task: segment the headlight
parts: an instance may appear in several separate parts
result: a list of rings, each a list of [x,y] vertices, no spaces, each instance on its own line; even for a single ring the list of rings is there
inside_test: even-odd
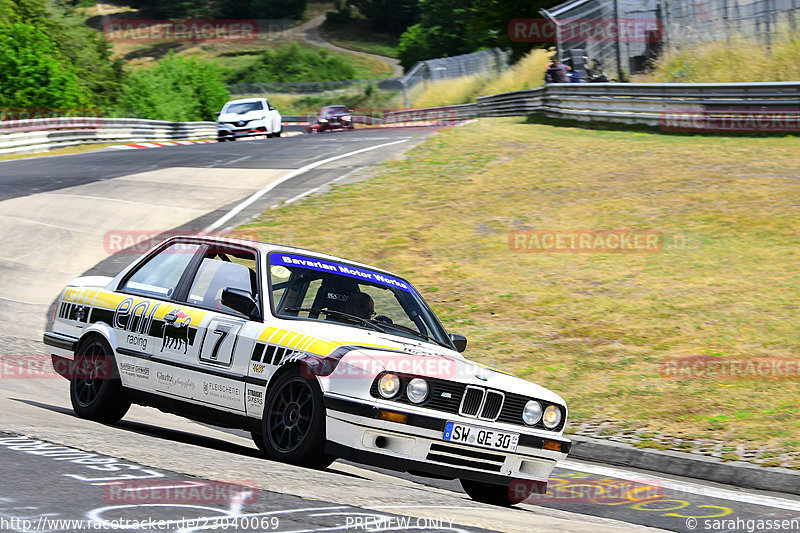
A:
[[[350,121],[352,117],[349,115],[344,115],[343,114],[342,119],[346,121]]]
[[[378,385],[379,394],[385,398],[391,398],[397,395],[400,389],[400,381],[397,375],[391,373],[387,373],[380,378]]]
[[[412,403],[421,403],[427,397],[429,388],[427,383],[424,379],[418,378],[414,378],[408,384],[406,392],[407,396]]]
[[[322,123],[324,122],[328,122],[328,120],[324,118],[320,118],[319,117],[318,122]]]
[[[561,410],[557,406],[553,405],[549,405],[544,412],[543,421],[546,428],[551,429],[557,427],[561,421],[562,417]]]
[[[540,403],[534,400],[529,400],[525,406],[522,416],[524,422],[528,425],[532,426],[538,423],[542,416],[542,408]]]

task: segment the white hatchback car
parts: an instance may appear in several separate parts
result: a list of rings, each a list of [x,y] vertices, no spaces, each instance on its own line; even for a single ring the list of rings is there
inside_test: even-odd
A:
[[[572,443],[562,436],[568,413],[565,401],[547,388],[464,359],[465,337],[447,332],[411,283],[389,272],[324,254],[277,245],[203,237],[175,237],[164,242],[113,278],[87,277],[74,279],[58,297],[52,330],[44,334],[56,371],[70,380],[71,401],[76,415],[110,424],[120,420],[133,402],[200,421],[250,431],[259,449],[271,459],[320,468],[339,458],[432,477],[459,479],[466,492],[476,500],[503,505],[518,503],[534,493],[543,494],[557,461],[565,459]]]
[[[282,117],[276,108],[270,104],[266,98],[251,98],[230,101],[225,104],[217,119],[217,138],[219,142],[250,136],[263,135],[270,137],[279,137],[282,131]]]

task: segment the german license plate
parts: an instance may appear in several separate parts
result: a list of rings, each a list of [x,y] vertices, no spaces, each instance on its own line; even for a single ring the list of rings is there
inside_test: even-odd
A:
[[[519,434],[500,431],[448,421],[444,430],[443,440],[451,442],[503,451],[515,452],[519,441]]]

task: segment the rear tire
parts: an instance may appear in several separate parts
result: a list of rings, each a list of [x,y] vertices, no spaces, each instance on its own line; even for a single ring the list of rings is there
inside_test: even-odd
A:
[[[325,407],[322,392],[315,378],[309,379],[302,375],[299,367],[293,367],[279,375],[268,391],[262,421],[263,444],[267,456],[271,459],[296,465],[322,469],[331,464],[336,459],[324,452],[326,440],[325,429]]]
[[[473,500],[484,503],[506,507],[520,503],[524,501],[534,494],[545,494],[547,483],[527,480],[513,480],[507,485],[503,485],[480,482],[463,479],[459,479],[464,490]]]
[[[264,457],[268,457],[267,451],[263,436],[261,433],[255,431],[251,431],[251,435],[252,439],[260,452]]]
[[[120,379],[112,377],[115,373],[116,365],[111,347],[106,340],[98,335],[91,335],[81,340],[75,352],[76,374],[70,381],[70,397],[73,408],[77,416],[103,423],[112,424],[118,422],[129,410],[131,403],[125,392]]]

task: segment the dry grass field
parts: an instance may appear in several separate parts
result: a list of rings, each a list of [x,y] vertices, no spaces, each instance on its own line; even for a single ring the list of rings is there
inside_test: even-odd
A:
[[[568,399],[572,420],[608,420],[618,427],[644,428],[682,437],[719,439],[730,443],[761,442],[792,451],[800,448],[800,377],[796,371],[800,353],[800,140],[793,137],[674,136],[630,131],[601,131],[527,123],[524,119],[482,119],[466,126],[441,131],[400,159],[379,165],[371,177],[266,213],[247,227],[263,240],[311,248],[380,266],[410,278],[449,328],[470,338],[466,356],[550,387]],[[663,249],[648,253],[523,253],[510,249],[509,233],[518,230],[657,230],[663,235]],[[794,362],[794,376],[746,375],[734,379],[707,375],[675,380],[663,375],[662,364],[672,358],[697,356],[740,362],[767,359]]]

